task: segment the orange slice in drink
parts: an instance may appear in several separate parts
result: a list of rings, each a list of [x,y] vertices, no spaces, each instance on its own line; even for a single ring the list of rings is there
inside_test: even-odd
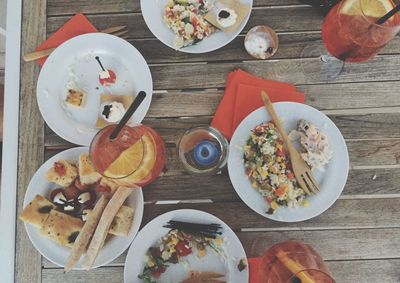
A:
[[[392,9],[395,7],[394,3],[390,0],[345,0],[341,8],[341,13],[348,15],[352,15],[353,16],[358,15],[360,16],[364,14],[366,16],[375,18],[379,18],[383,16]]]
[[[140,139],[137,141],[127,149],[122,152],[108,167],[105,171],[104,175],[111,178],[123,178],[131,174],[140,167],[140,165],[143,159],[144,153],[144,146],[143,141]]]
[[[152,137],[147,134],[143,134],[142,138],[144,146],[144,155],[140,164],[139,168],[132,174],[124,178],[113,180],[117,184],[122,186],[141,185],[141,183],[145,183],[145,181],[154,168],[156,160],[156,151],[154,145],[154,141]]]

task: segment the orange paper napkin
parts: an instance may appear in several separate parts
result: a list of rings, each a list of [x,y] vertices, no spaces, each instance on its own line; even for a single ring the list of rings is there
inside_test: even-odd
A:
[[[36,51],[44,50],[45,49],[57,47],[67,40],[79,35],[83,34],[96,32],[98,31],[88,19],[81,13],[78,13],[69,20],[58,30],[39,46],[37,47]],[[36,60],[41,67],[43,65],[47,58],[43,58]]]
[[[262,258],[260,257],[256,257],[258,258],[249,258],[247,259],[249,271],[249,283],[261,283],[261,281],[259,277],[258,279],[259,272],[259,268],[262,261]]]
[[[303,103],[305,99],[304,94],[297,91],[295,86],[293,84],[269,80],[265,80],[250,74],[240,69],[239,69],[229,73],[227,80],[225,94],[217,109],[216,113],[212,121],[211,126],[221,131],[228,140],[230,140],[236,128],[243,119],[249,114],[263,105],[260,95],[261,91],[263,90],[267,92],[272,102],[283,101],[291,101]]]

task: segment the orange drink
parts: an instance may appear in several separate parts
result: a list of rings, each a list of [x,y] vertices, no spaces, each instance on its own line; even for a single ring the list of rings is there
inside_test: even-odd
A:
[[[396,6],[391,0],[343,0],[331,9],[325,20],[322,30],[322,35],[325,46],[330,54],[343,61],[350,62],[358,62],[365,61],[374,57],[379,51],[383,47],[391,40],[393,39],[400,29],[400,15],[396,14],[382,24],[376,22]]]
[[[143,186],[148,184],[158,177],[164,167],[165,157],[165,147],[161,138],[154,130],[149,127],[142,125],[135,127],[124,126],[115,139],[110,139],[110,136],[117,125],[112,125],[102,129],[94,138],[90,147],[90,157],[95,169],[105,177],[111,179],[119,185],[128,186],[132,185]]]

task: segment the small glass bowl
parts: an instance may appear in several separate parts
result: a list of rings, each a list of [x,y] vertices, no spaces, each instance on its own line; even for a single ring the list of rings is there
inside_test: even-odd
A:
[[[179,158],[183,166],[188,173],[195,174],[211,175],[217,173],[226,165],[228,154],[229,144],[225,137],[215,128],[207,126],[201,126],[192,128],[186,131],[178,143],[178,152]]]
[[[279,39],[275,31],[268,26],[260,25],[261,26],[256,26],[249,30],[245,38],[244,43],[246,50],[251,56],[255,58],[264,60],[273,56],[276,52],[279,46]]]

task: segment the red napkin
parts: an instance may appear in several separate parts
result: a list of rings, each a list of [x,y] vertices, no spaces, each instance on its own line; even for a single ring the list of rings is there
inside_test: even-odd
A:
[[[88,19],[81,13],[78,13],[69,20],[58,30],[39,46],[37,47],[36,51],[44,50],[45,49],[57,47],[67,40],[79,35],[83,34],[96,32],[98,31]],[[47,58],[43,58],[36,60],[41,67],[43,65]]]
[[[258,278],[259,272],[259,267],[263,258],[259,257],[257,258],[249,258],[247,259],[249,271],[249,283],[260,283],[260,278]]]
[[[304,94],[297,91],[295,86],[293,84],[269,80],[265,80],[250,74],[240,69],[239,69],[229,73],[227,80],[225,94],[217,109],[216,113],[212,121],[211,126],[221,131],[228,140],[230,140],[234,131],[241,120],[253,111],[263,105],[260,95],[261,90],[265,90],[270,96],[272,102],[287,100],[299,102],[304,102]]]

